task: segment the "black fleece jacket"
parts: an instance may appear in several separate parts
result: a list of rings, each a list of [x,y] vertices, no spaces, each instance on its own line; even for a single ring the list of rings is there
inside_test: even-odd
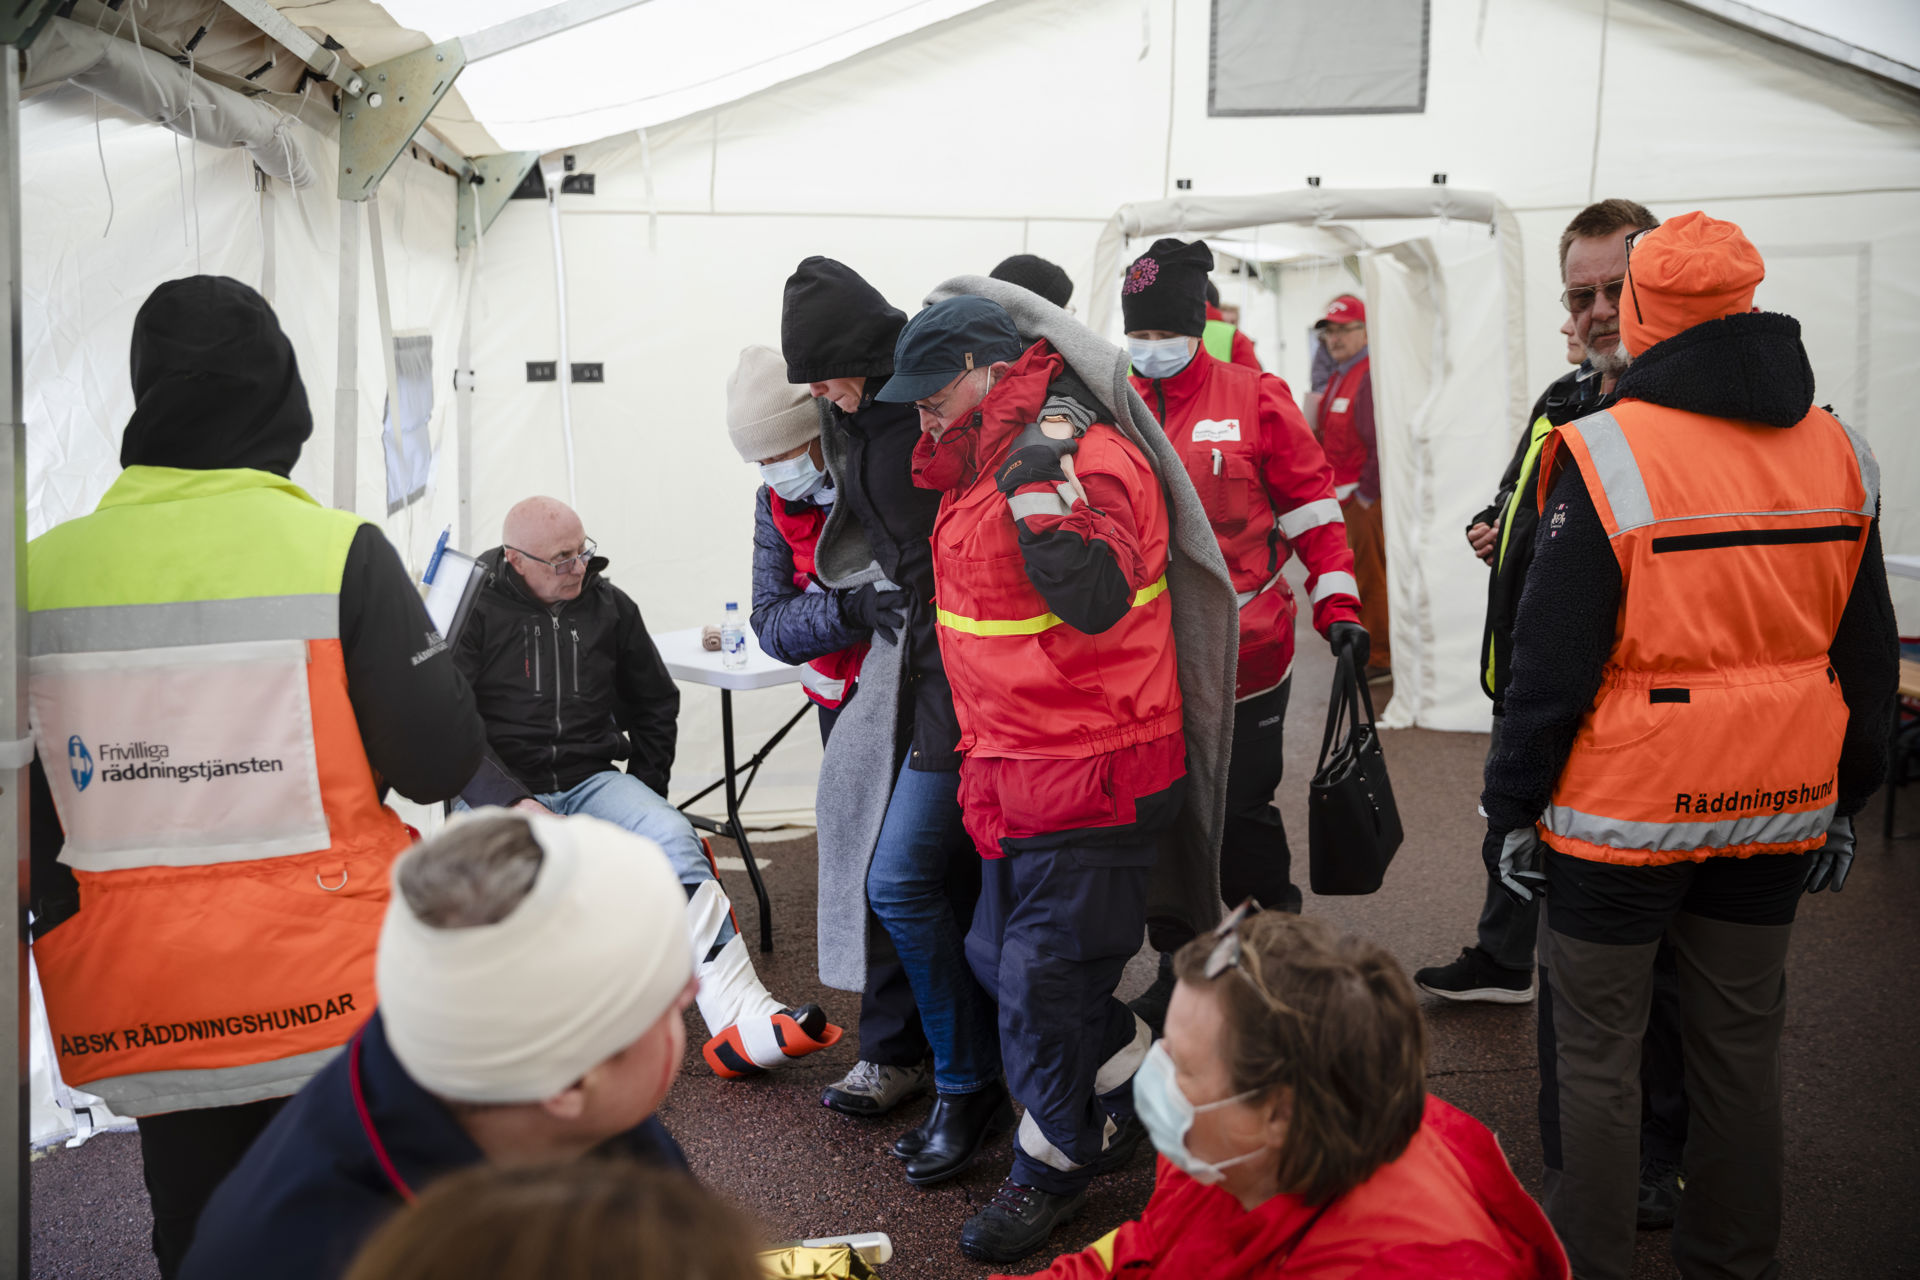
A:
[[[1514,626],[1512,667],[1499,750],[1488,757],[1482,800],[1492,840],[1537,821],[1569,756],[1577,730],[1596,696],[1612,646],[1621,588],[1619,568],[1581,472],[1569,456],[1551,490],[1547,508],[1554,518],[1540,523]],[[1698,413],[1791,429],[1811,408],[1815,385],[1795,320],[1777,314],[1730,316],[1687,330],[1639,356],[1617,386],[1618,396]],[[1850,713],[1838,769],[1837,814],[1857,814],[1886,775],[1890,712],[1898,674],[1898,643],[1876,518],[1869,527],[1865,553],[1828,655]]]
[[[489,571],[455,646],[455,663],[472,685],[489,742],[489,764],[474,775],[461,794],[469,805],[508,804],[525,795],[565,791],[625,759],[628,772],[664,798],[676,749],[679,692],[652,642],[636,603],[602,575],[608,563],[603,556],[590,561],[579,597],[553,606],[540,603],[505,559],[500,547],[481,556]]]

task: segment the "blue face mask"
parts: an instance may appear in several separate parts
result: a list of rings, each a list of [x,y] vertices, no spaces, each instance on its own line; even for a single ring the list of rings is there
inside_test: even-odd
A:
[[[811,499],[827,484],[828,478],[825,472],[815,465],[810,447],[795,457],[758,465],[763,481],[787,503]]]
[[[1269,1150],[1265,1146],[1218,1163],[1205,1162],[1192,1154],[1185,1145],[1196,1115],[1242,1101],[1261,1093],[1255,1090],[1196,1107],[1181,1091],[1176,1080],[1174,1065],[1166,1052],[1163,1041],[1155,1041],[1132,1080],[1134,1107],[1156,1149],[1178,1168],[1202,1184],[1213,1185],[1222,1182],[1226,1168],[1254,1159]]]
[[[1138,376],[1153,379],[1166,378],[1178,373],[1190,363],[1194,352],[1188,345],[1190,338],[1180,336],[1166,339],[1151,340],[1128,337],[1127,342],[1133,372]]]

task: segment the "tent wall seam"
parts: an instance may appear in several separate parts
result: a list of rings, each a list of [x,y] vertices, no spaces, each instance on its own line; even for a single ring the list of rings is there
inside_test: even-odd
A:
[[[1597,173],[1601,154],[1604,95],[1606,75],[1606,60],[1611,11],[1611,0],[1602,0],[1601,25],[1596,74],[1596,95],[1594,112],[1593,139],[1587,203],[1595,202],[1597,187]]]

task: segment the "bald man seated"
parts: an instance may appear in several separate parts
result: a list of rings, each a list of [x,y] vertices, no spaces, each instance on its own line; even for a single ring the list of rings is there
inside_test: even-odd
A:
[[[755,1075],[834,1044],[842,1034],[817,1005],[786,1006],[768,993],[754,971],[725,895],[689,820],[665,798],[676,745],[679,696],[633,600],[605,577],[608,560],[598,555],[576,512],[555,498],[533,496],[510,509],[503,527],[504,545],[482,555],[488,574],[456,643],[455,664],[472,686],[488,737],[488,757],[461,795],[460,807],[496,805],[597,817],[650,839],[665,851],[688,897],[686,913],[700,981],[697,1003],[710,1032],[703,1055],[717,1074],[732,1079]]]

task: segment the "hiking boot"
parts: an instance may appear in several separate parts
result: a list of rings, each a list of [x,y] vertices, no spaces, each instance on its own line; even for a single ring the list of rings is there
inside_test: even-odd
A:
[[[1534,998],[1533,973],[1506,969],[1496,964],[1477,946],[1464,948],[1459,958],[1447,965],[1419,969],[1414,977],[1415,985],[1424,991],[1453,1001],[1519,1004],[1532,1002]]]
[[[905,1067],[879,1064],[863,1060],[857,1062],[843,1078],[826,1088],[821,1096],[822,1105],[843,1114],[864,1118],[872,1118],[886,1114],[903,1103],[929,1091],[934,1083],[931,1060]]]
[[[1679,1165],[1671,1161],[1652,1159],[1642,1161],[1636,1211],[1636,1225],[1639,1230],[1655,1230],[1671,1228],[1675,1222],[1684,1179]]]
[[[1082,1190],[1071,1195],[1058,1195],[1018,1184],[1010,1178],[1001,1185],[987,1205],[964,1224],[960,1240],[961,1251],[976,1261],[1007,1265],[1028,1256],[1044,1245],[1054,1228],[1074,1218],[1086,1204],[1086,1192]]]

